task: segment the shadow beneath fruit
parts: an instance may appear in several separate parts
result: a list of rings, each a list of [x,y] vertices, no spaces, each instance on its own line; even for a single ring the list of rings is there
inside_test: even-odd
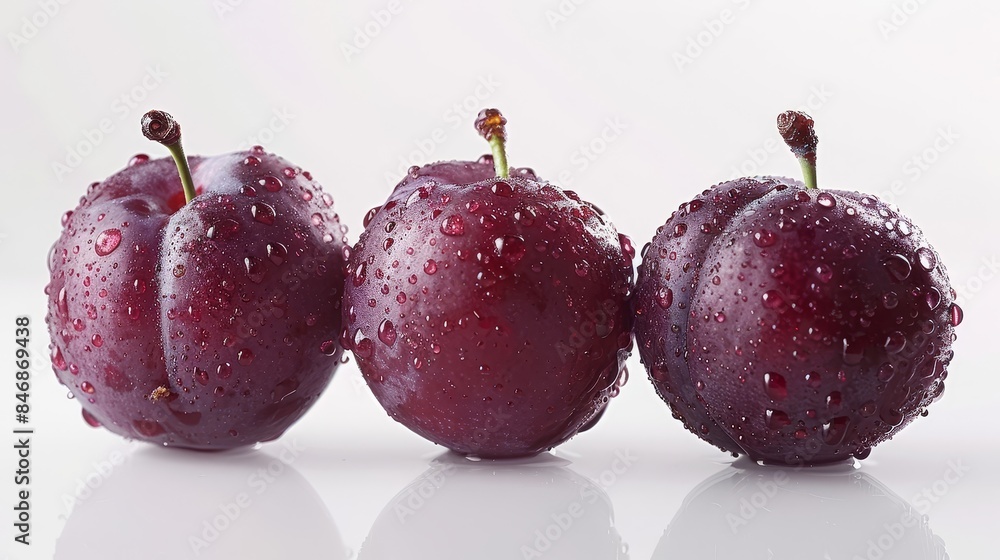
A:
[[[330,514],[310,483],[290,465],[299,452],[291,443],[273,445],[273,455],[251,450],[203,453],[143,446],[101,478],[93,478],[92,491],[78,498],[56,543],[56,560],[76,559],[171,560],[182,558],[227,559],[247,558],[348,559],[349,553]]]
[[[687,496],[680,509],[666,529],[653,555],[654,560],[673,558],[704,559],[728,558],[767,559],[835,558],[878,560],[940,560],[948,558],[943,541],[930,530],[926,517],[875,478],[848,463],[803,469],[759,466],[748,460],[742,459],[696,486]]]
[[[628,559],[627,548],[615,528],[612,502],[602,488],[589,479],[567,468],[568,461],[546,454],[528,459],[474,462],[452,453],[446,453],[434,459],[428,469],[394,497],[384,508],[374,523],[359,553],[359,560],[397,560],[403,558],[467,559],[474,558],[478,560],[535,558],[577,560]]]

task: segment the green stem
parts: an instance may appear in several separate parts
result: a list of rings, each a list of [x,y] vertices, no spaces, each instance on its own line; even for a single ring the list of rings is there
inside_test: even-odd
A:
[[[186,204],[196,197],[196,193],[190,168],[182,146],[179,140],[176,143],[167,147],[175,162],[180,178],[184,192]]]
[[[181,143],[181,131],[179,123],[169,114],[158,110],[151,110],[142,116],[141,125],[144,136],[165,146],[169,151],[177,167],[185,197],[185,203],[189,202],[197,196],[188,162]]]
[[[816,172],[815,155],[812,159],[805,156],[796,156],[799,162],[802,170],[805,185],[807,189],[817,189],[817,176]]]
[[[504,139],[498,135],[494,135],[489,141],[493,157],[495,170],[497,177],[502,178],[509,178],[509,167],[506,154]]]

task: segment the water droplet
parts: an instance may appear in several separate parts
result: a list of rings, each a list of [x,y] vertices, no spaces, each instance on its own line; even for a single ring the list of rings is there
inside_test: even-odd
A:
[[[99,334],[94,334],[91,339],[91,343],[92,343],[94,347],[100,348],[103,344],[103,339],[101,335]]]
[[[574,265],[575,271],[578,277],[585,277],[589,274],[590,268],[589,263],[585,260],[581,260]]]
[[[763,379],[765,390],[769,398],[776,401],[785,399],[788,393],[786,381],[782,375],[772,372],[764,373]]]
[[[458,236],[464,234],[464,221],[460,216],[452,214],[445,218],[442,222],[440,228],[441,232],[450,236]]]
[[[768,428],[774,430],[778,430],[791,424],[791,421],[786,413],[780,410],[765,409],[765,423]]]
[[[84,330],[85,326],[85,324],[82,319],[78,318],[74,319],[73,318],[72,325],[75,330],[79,332]]]
[[[902,281],[909,277],[911,273],[911,264],[907,258],[899,254],[894,254],[885,260],[883,264],[890,275],[897,281]]]
[[[850,421],[848,417],[844,416],[834,417],[830,422],[822,424],[822,436],[826,444],[833,446],[840,445],[844,440],[847,433]]]
[[[687,230],[687,226],[683,223],[680,223],[674,226],[673,233],[674,237],[679,237],[685,234]]]
[[[760,229],[759,231],[755,232],[753,238],[755,243],[758,247],[765,248],[774,245],[777,240],[777,237],[775,233],[767,229]]]
[[[963,321],[964,315],[963,311],[959,305],[953,303],[950,308],[950,322],[952,326],[956,327]]]
[[[858,254],[858,249],[853,245],[848,245],[843,249],[842,253],[845,258],[855,258]]]
[[[336,353],[337,347],[335,341],[327,339],[320,343],[319,348],[321,353],[327,356],[332,356]]]
[[[890,363],[886,362],[881,365],[877,373],[877,379],[882,382],[886,382],[890,380],[893,376],[894,372],[894,366]]]
[[[817,265],[815,269],[816,276],[818,277],[821,282],[827,283],[831,280],[833,276],[833,272],[831,268],[825,264],[821,264]]]
[[[635,257],[636,252],[631,240],[627,235],[619,233],[619,238],[620,246],[624,254],[631,260]]]
[[[259,202],[252,204],[250,208],[253,218],[257,221],[264,224],[269,225],[273,224],[275,220],[275,212],[273,207],[266,203]]]
[[[721,323],[725,322],[726,318],[725,314],[723,312],[720,312],[716,313],[715,318],[716,322]]]
[[[244,263],[246,272],[251,281],[255,283],[260,283],[263,279],[266,273],[266,269],[262,262],[258,258],[251,256],[244,257]]]
[[[898,294],[892,291],[885,293],[882,297],[883,306],[887,309],[891,309],[895,308],[898,304]]]
[[[912,230],[910,224],[901,220],[897,222],[896,230],[903,236],[906,237],[912,234]]]
[[[90,383],[85,381],[81,383],[80,387],[83,392],[87,394],[94,394],[95,390],[94,386]]]
[[[276,192],[282,189],[283,185],[281,180],[271,175],[268,175],[258,179],[257,184],[270,192]],[[288,178],[293,178],[295,175],[295,171],[290,168],[285,168],[282,173]]]
[[[796,201],[801,202],[807,202],[811,199],[809,195],[805,190],[800,190],[795,193],[794,197]]]
[[[150,157],[146,154],[140,154],[142,153],[134,155],[128,162],[126,166],[131,167],[149,161]]]
[[[378,339],[388,346],[393,346],[397,336],[397,334],[393,324],[389,320],[385,319],[379,324],[378,331]]]
[[[822,192],[817,195],[817,202],[821,207],[826,208],[832,208],[836,205],[836,201],[832,194],[826,192]]]
[[[367,338],[361,338],[360,340],[356,340],[354,346],[354,353],[359,358],[370,358],[373,352],[373,344],[371,340]]]
[[[276,265],[281,265],[285,260],[287,256],[287,249],[281,242],[271,242],[266,245],[266,252],[270,260]]]
[[[207,385],[209,380],[209,375],[207,371],[201,369],[196,367],[194,370],[194,377],[197,382],[203,386]]]
[[[814,371],[809,371],[804,377],[805,380],[808,386],[812,388],[818,388],[821,384],[821,377],[819,373]]]
[[[90,413],[86,410],[82,410],[82,416],[86,423],[92,427],[100,427],[101,425],[99,421]]]
[[[868,401],[861,406],[859,410],[860,415],[866,418],[871,417],[875,413],[877,409],[877,404],[873,401]]]
[[[925,295],[925,302],[930,310],[934,310],[940,305],[941,297],[940,291],[934,287],[930,287]]]
[[[240,228],[240,224],[236,221],[232,219],[227,218],[219,221],[209,227],[206,234],[209,239],[218,240],[229,238],[238,232]]]
[[[247,348],[243,348],[238,352],[237,357],[240,364],[245,366],[250,365],[253,361],[255,356],[251,350]]]
[[[863,341],[850,341],[846,338],[842,340],[843,348],[843,362],[851,365],[855,365],[861,362],[864,355],[865,345]]]
[[[767,290],[762,296],[762,302],[765,308],[772,309],[778,309],[784,305],[784,301],[778,290]]]
[[[513,187],[507,183],[503,181],[499,181],[491,187],[491,190],[495,195],[508,198],[513,196],[514,192]]]
[[[230,363],[226,362],[217,366],[217,370],[216,372],[219,377],[223,379],[227,379],[231,376],[232,372],[232,367]]]
[[[247,157],[243,160],[243,164],[249,166],[254,167],[260,165],[260,159],[257,157],[252,155]]]
[[[181,264],[177,264],[173,269],[173,274],[176,278],[180,278],[184,276],[186,269],[185,265]]]
[[[842,394],[838,391],[832,391],[826,398],[826,408],[832,411],[839,410],[842,404]]]
[[[937,265],[937,259],[933,251],[927,247],[919,247],[916,252],[918,263],[925,271],[932,271]]]
[[[494,246],[496,250],[496,254],[512,265],[520,261],[526,253],[526,247],[522,237],[510,235],[494,238]]]
[[[225,391],[223,387],[219,386],[218,386],[214,389],[213,394],[220,397],[224,395]]]
[[[428,259],[424,265],[423,269],[426,274],[432,275],[436,273],[438,269],[437,262],[433,259]],[[405,300],[405,294],[404,296],[404,302]]]
[[[367,277],[366,272],[367,265],[365,261],[361,261],[358,265],[354,271],[353,278],[353,286],[358,287],[365,283]]]
[[[61,350],[55,346],[51,354],[51,359],[54,367],[61,371],[65,371],[67,368],[67,364]]]
[[[95,244],[95,252],[100,256],[105,256],[113,252],[119,245],[122,239],[121,231],[117,229],[107,229],[100,233],[97,237]]]

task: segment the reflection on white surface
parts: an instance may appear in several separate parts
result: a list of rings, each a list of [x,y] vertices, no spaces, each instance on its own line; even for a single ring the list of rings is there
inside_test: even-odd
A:
[[[663,535],[653,555],[654,560],[673,558],[698,559],[790,559],[943,560],[948,558],[943,541],[932,533],[926,517],[875,478],[850,464],[804,469],[760,467],[746,459],[705,480],[690,492]]]
[[[567,462],[547,454],[523,461],[475,462],[447,453],[434,460],[430,468],[395,496],[384,508],[373,525],[360,551],[359,560],[440,559],[530,559],[603,560],[628,558],[626,546],[614,527],[613,507],[606,493],[592,481],[566,468]]]
[[[310,558],[345,559],[349,556],[331,516],[309,482],[291,466],[298,452],[291,442],[272,455],[256,451],[205,453],[142,446],[129,454],[121,464],[91,476],[96,490],[78,500],[56,544],[55,559],[145,560],[191,558],[218,559]]]

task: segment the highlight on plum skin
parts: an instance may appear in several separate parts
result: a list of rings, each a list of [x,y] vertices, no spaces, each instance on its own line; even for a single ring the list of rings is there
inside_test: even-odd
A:
[[[678,207],[643,250],[633,303],[637,347],[653,386],[688,430],[722,450],[762,462],[786,464],[817,464],[867,457],[873,447],[895,435],[941,397],[957,328],[963,315],[941,259],[918,227],[897,209],[863,193],[818,188],[815,171],[817,139],[811,117],[789,111],[778,118],[779,131],[801,163],[806,183],[782,177],[743,178],[718,184]]]

